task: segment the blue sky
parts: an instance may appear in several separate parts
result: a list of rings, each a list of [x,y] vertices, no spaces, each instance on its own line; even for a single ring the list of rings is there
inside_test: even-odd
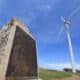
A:
[[[70,30],[72,42],[73,47],[74,51],[76,66],[78,68],[80,68],[79,63],[80,65],[80,57],[79,59],[80,53],[80,46],[79,48],[80,40],[80,7],[80,0],[0,0],[0,26],[2,26],[14,17],[16,17],[20,19],[31,31],[33,35],[36,39],[37,43],[38,61],[40,67],[42,67],[52,69],[62,69],[64,67],[70,67],[70,58],[68,44],[65,28],[59,36],[59,34],[63,24],[60,18],[62,16],[64,16],[66,18],[71,15],[70,21],[71,20]]]

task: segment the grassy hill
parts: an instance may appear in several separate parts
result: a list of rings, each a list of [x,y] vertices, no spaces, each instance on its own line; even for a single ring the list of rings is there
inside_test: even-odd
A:
[[[55,71],[43,69],[40,69],[40,78],[42,78],[44,80],[72,80],[73,78],[73,74],[71,72],[67,72]],[[74,74],[75,78],[77,74]],[[78,74],[79,75],[80,77],[80,74]],[[79,79],[80,79],[80,78],[79,77]]]

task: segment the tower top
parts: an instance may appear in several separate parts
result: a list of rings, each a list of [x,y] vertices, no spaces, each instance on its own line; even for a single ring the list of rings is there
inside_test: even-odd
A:
[[[35,39],[28,28],[18,19],[14,17],[10,22],[7,23],[9,24],[4,25],[0,32],[1,32],[6,28],[9,26],[12,27],[18,27],[28,34],[30,36],[35,40]]]
[[[9,25],[14,26],[16,26],[20,28],[26,32],[26,31],[30,33],[29,29],[18,19],[14,17],[9,23]]]

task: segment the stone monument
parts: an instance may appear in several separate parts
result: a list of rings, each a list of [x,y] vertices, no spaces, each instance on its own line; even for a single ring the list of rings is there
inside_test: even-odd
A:
[[[25,25],[17,19],[15,18],[13,19],[6,25],[0,30],[0,80],[38,80],[38,71],[37,58],[36,47],[36,43],[34,38],[31,33]]]

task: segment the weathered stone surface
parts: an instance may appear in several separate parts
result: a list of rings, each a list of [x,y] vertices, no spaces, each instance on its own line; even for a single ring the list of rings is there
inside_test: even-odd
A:
[[[2,68],[2,73],[3,73],[2,75],[1,72],[0,73],[0,80],[33,80],[38,79],[38,71],[37,60],[36,47],[36,43],[34,38],[31,34],[28,29],[26,29],[24,25],[15,19],[11,22],[12,23],[7,25],[13,30],[10,30],[8,29],[9,38],[7,40],[8,42],[5,41],[6,44],[7,42],[7,46],[4,52],[4,53],[6,56],[2,58],[1,58],[0,58],[2,61],[1,60],[2,64],[0,64],[1,65],[3,66],[1,67],[0,66],[0,71],[1,71],[1,70]],[[1,57],[1,53],[0,52],[0,57]],[[0,46],[0,50],[2,50],[1,48]],[[2,33],[4,30],[3,28],[3,30]],[[0,34],[1,36],[1,32]],[[6,37],[5,35],[4,37]],[[1,42],[0,44],[1,46]],[[4,58],[6,59],[3,59]],[[6,78],[3,78],[4,77]]]

